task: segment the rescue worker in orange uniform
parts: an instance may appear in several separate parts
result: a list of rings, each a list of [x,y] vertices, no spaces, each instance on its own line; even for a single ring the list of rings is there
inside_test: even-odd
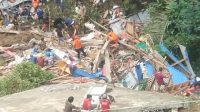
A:
[[[84,56],[86,56],[86,52],[85,54],[84,49],[81,43],[81,42],[80,38],[76,35],[74,36],[73,37],[73,46],[75,50],[78,54],[78,58],[80,59],[80,53],[82,52]]]
[[[118,35],[113,32],[111,30],[108,34],[109,40],[114,43],[117,44],[119,40],[118,36],[116,36]]]

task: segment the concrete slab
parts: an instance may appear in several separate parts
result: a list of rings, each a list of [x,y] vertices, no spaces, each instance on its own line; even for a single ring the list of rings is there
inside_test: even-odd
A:
[[[0,112],[62,112],[63,110],[66,99],[70,96],[74,96],[75,98],[74,104],[80,107],[85,94],[92,85],[98,85],[93,83],[89,83],[87,84],[60,84],[43,86],[38,88],[11,95],[5,96],[0,98]],[[182,97],[175,97],[171,95],[152,92],[138,91],[129,90],[125,88],[113,88],[112,92],[108,93],[110,95],[114,96],[116,101],[116,102],[111,105],[112,112],[138,112],[142,110],[164,109],[167,108],[177,108],[185,106],[185,99]]]

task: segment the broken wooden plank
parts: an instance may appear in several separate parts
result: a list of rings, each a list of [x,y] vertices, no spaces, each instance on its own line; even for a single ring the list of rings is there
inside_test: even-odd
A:
[[[106,77],[108,78],[108,82],[111,82],[112,81],[111,72],[110,61],[109,54],[108,50],[105,50],[105,67],[106,71],[105,69],[106,73]]]
[[[97,22],[90,18],[91,21],[103,29],[107,31],[108,31],[110,30]]]
[[[101,54],[104,54],[105,50],[110,42],[111,41],[107,40],[101,50]]]
[[[176,65],[181,63],[186,60],[185,58],[180,60],[179,61],[172,64],[171,66],[176,66]]]
[[[102,45],[106,42],[103,40],[99,40],[91,39],[90,41],[86,41],[82,42],[82,45],[87,46],[97,46]]]

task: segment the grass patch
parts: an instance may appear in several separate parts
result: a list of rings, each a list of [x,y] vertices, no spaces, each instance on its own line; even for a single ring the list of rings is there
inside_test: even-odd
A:
[[[6,64],[6,62],[1,56],[0,58],[0,66],[2,66]]]
[[[35,88],[41,85],[46,83],[46,82],[52,78],[53,78],[53,74],[50,73],[46,71],[43,71],[41,68],[34,64],[30,62],[24,62],[16,66],[8,76],[0,80],[0,96],[2,96],[19,92],[34,88]]]

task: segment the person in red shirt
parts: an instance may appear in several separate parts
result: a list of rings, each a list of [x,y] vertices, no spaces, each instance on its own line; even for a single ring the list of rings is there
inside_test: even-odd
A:
[[[86,55],[86,53],[85,53],[82,45],[81,42],[80,38],[76,35],[73,37],[73,46],[75,50],[78,54],[78,58],[80,59],[80,53],[82,52],[85,57]]]
[[[92,100],[92,95],[88,94],[86,100],[85,98],[83,104],[82,109],[85,110],[93,110],[91,102]]]
[[[101,111],[102,112],[109,112],[110,107],[111,103],[107,96],[107,94],[103,94],[102,97],[101,99],[100,97],[100,106],[99,104]]]
[[[167,84],[168,83],[164,82],[164,78],[169,78],[165,76],[164,76],[162,72],[164,70],[160,67],[158,72],[155,73],[155,79],[158,85],[158,91],[160,91],[161,84],[162,85],[167,86]]]

